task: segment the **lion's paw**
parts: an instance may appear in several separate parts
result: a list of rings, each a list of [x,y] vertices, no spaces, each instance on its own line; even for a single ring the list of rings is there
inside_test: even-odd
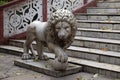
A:
[[[22,55],[22,59],[25,60],[27,60],[31,58],[31,56],[29,54],[25,53]]]
[[[42,55],[42,56],[38,58],[41,60],[49,60],[49,57],[46,55]]]
[[[63,63],[67,62],[68,58],[67,54],[63,53],[58,56],[58,61]]]

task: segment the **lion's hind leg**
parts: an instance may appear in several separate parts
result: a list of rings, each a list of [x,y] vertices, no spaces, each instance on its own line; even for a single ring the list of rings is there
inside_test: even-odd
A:
[[[30,48],[31,54],[30,54],[32,59],[38,60],[37,59],[37,54],[33,48],[33,45],[31,43]]]
[[[33,55],[34,53],[32,46],[32,42],[34,41],[35,37],[34,33],[30,32],[30,29],[28,29],[28,32],[26,40],[24,44],[24,52],[22,56],[22,59],[25,60],[32,58],[31,57],[29,53],[29,48],[31,51]]]

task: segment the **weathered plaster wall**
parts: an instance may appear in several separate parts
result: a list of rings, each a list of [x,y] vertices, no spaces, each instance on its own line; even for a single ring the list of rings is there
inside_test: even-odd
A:
[[[26,31],[28,24],[31,24],[29,23],[35,20],[39,20],[42,21],[42,0],[27,0],[23,2],[15,5],[13,5],[4,9],[4,37],[9,37],[14,35],[17,34],[21,33]]]

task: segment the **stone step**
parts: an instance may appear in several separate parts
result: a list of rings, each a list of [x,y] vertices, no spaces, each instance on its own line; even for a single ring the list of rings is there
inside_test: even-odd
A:
[[[87,37],[100,38],[111,39],[115,39],[120,40],[120,30],[113,30],[107,29],[109,30],[96,29],[92,29],[82,28],[78,28],[76,35],[79,36]]]
[[[108,30],[106,29],[115,30],[120,30],[120,22],[118,21],[102,21],[88,20],[77,20],[78,22],[78,28],[84,28],[93,29],[97,29]]]
[[[38,72],[44,74],[55,77],[57,78],[66,76],[74,74],[82,71],[82,69],[83,71],[82,66],[76,64],[70,63],[68,63],[68,67],[67,68],[64,72],[63,74],[63,71],[57,71],[53,69],[52,65],[54,61],[53,59],[50,59],[46,61],[41,61],[37,62],[31,59],[32,60],[25,60],[17,59],[19,60],[14,60],[14,65],[24,68]]]
[[[82,59],[78,58],[80,59],[77,58],[69,57],[68,61],[72,63],[79,64],[77,65],[82,65],[84,67],[83,70],[83,71],[93,73],[104,74],[102,75],[110,76],[116,78],[120,78],[120,66],[118,65],[109,64],[105,63],[102,63],[94,61]],[[0,46],[0,52],[3,52],[7,53],[21,56],[23,52],[23,49],[18,47],[10,46]],[[48,53],[44,53],[47,55],[52,58],[56,57],[53,55],[55,54]]]
[[[106,51],[95,49],[90,48],[86,48],[74,46],[70,46],[67,50],[66,53],[67,51],[68,55],[73,57],[85,59],[96,61],[100,62],[109,63],[113,64],[120,65],[120,56],[119,52]],[[10,42],[12,46],[22,47],[20,46],[23,45],[24,41],[25,40],[11,40]],[[18,44],[20,45],[15,45]],[[47,52],[49,52],[48,50]]]
[[[120,2],[119,0],[98,0],[98,2]]]
[[[75,14],[76,18],[79,20],[90,20],[103,21],[120,21],[120,14],[107,14],[103,13],[105,14],[95,13],[85,13],[81,14]]]
[[[25,40],[12,40],[12,38],[9,42],[9,45],[18,47],[23,48],[23,43],[24,45]],[[34,40],[32,43],[34,49],[36,49],[36,42]],[[44,51],[47,52],[51,52],[47,49],[49,48],[44,47]]]
[[[76,58],[79,58],[89,60],[95,61],[99,62],[112,64],[119,65],[120,65],[120,53],[119,52],[107,51],[95,49],[89,48],[79,47],[75,46],[71,46],[71,48],[70,46],[66,52],[69,56]]]
[[[108,2],[99,2],[97,3],[97,7],[101,7],[110,8],[120,8],[120,1],[108,1],[110,2],[106,1]]]
[[[119,50],[120,46],[120,40],[104,39],[98,38],[85,37],[81,37],[77,36],[76,35],[75,40],[72,44],[72,45],[77,46],[89,48],[93,48],[102,50],[106,50],[109,51],[107,50],[114,51],[120,52],[120,48]]]
[[[86,37],[81,37],[77,36],[76,35],[75,40],[72,44],[74,46],[76,46],[88,48],[93,48],[102,50],[113,51],[120,52],[120,48],[119,50],[120,46],[120,40],[105,39],[96,38]],[[15,41],[14,43],[14,41],[10,41],[10,44],[15,46],[22,47],[23,47],[23,42],[19,41]],[[44,51],[50,52],[49,51],[47,48],[44,48]],[[33,45],[34,47],[35,45],[36,44]],[[33,48],[35,49],[36,47]]]
[[[102,14],[107,13],[111,13],[114,14],[112,13],[116,14],[120,14],[120,8],[110,8],[98,7],[90,7],[92,8],[87,8],[87,13],[104,13]]]

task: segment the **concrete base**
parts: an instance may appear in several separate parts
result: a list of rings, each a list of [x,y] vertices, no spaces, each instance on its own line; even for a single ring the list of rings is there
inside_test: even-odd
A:
[[[51,64],[50,64],[52,60],[51,59],[47,61],[42,61],[36,62],[32,60],[15,60],[14,63],[17,67],[18,66],[29,69],[39,72],[45,74],[56,77],[60,77],[68,75],[79,72],[83,69],[82,68],[81,66],[69,63],[69,65],[66,71],[56,71],[52,68]]]

